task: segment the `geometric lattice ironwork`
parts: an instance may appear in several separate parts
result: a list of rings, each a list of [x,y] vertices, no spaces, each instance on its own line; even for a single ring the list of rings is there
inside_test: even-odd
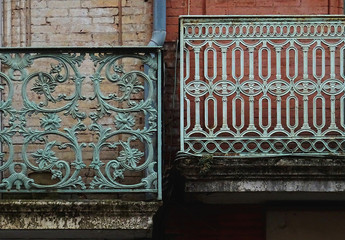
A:
[[[157,192],[160,196],[161,188],[160,172],[161,166],[160,134],[161,130],[160,90],[161,82],[161,49],[153,47],[128,47],[111,48],[0,48],[0,58],[2,65],[0,76],[1,83],[0,88],[1,96],[0,107],[2,127],[0,133],[1,148],[0,157],[1,162],[0,169],[1,173],[0,192],[39,192],[46,191],[69,192]]]
[[[345,148],[345,91],[345,72],[344,68],[345,48],[345,17],[319,16],[315,17],[301,16],[263,16],[227,16],[209,17],[188,16],[180,18],[180,50],[181,152],[196,154],[210,153],[226,155],[254,155],[258,156],[292,154],[328,154],[343,155]]]

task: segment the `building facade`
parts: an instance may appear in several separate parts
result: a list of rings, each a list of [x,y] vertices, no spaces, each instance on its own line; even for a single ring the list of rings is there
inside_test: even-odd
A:
[[[343,158],[344,142],[344,32],[345,25],[343,1],[337,0],[201,0],[142,0],[58,0],[2,0],[1,95],[0,105],[1,119],[1,182],[0,239],[7,239],[206,239],[268,239],[342,239],[345,214],[343,207],[345,182]]]

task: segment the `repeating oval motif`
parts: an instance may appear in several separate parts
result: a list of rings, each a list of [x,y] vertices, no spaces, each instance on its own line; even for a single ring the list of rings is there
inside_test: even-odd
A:
[[[344,90],[344,83],[339,80],[335,79],[329,79],[325,81],[324,81],[321,86],[321,90],[326,94],[331,95],[336,95],[340,93]]]
[[[304,80],[297,81],[294,88],[297,93],[301,95],[308,95],[312,94],[316,91],[317,87],[317,85],[314,81],[307,79],[302,79]]]
[[[220,96],[229,96],[235,92],[236,88],[234,84],[232,82],[228,81],[218,81],[214,86],[214,93]]]
[[[259,94],[263,91],[263,86],[259,81],[255,80],[250,80],[243,82],[240,87],[241,92],[246,95],[249,96],[255,96]]]
[[[290,91],[290,86],[286,81],[278,80],[274,80],[268,84],[268,92],[272,94],[273,95],[278,96],[282,96],[286,94]]]
[[[208,92],[209,88],[209,87],[205,82],[199,81],[191,81],[185,88],[186,92],[192,96],[194,96],[199,97],[204,95]]]

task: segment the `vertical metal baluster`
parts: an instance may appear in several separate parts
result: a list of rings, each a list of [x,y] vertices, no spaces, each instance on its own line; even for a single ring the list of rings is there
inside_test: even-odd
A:
[[[200,123],[200,98],[201,97],[197,96],[195,98],[195,125],[193,130],[202,130]],[[194,48],[195,58],[195,81],[200,81],[200,46],[199,48],[198,46]]]
[[[308,79],[308,55],[309,47],[307,46],[303,46],[303,79]]]
[[[335,52],[336,48],[333,46],[331,46],[329,47],[330,51],[330,68],[331,72],[330,73],[330,77],[331,79],[335,79],[336,76],[335,71]],[[331,101],[331,121],[329,129],[337,129],[335,121],[336,110],[335,109],[335,102],[336,100],[335,95],[331,95],[330,99]]]
[[[280,46],[276,46],[275,48],[276,54],[276,78],[277,80],[281,80],[281,48]],[[277,122],[276,126],[274,130],[283,130],[282,124],[281,121],[281,96],[277,96],[277,100],[276,98],[277,104],[277,110],[276,108],[277,114]]]
[[[228,103],[227,96],[223,96],[222,99],[222,125],[221,130],[229,130],[227,119],[228,119],[227,112],[228,111],[227,106]],[[227,81],[227,53],[228,47],[223,47],[221,48],[222,56],[222,79],[223,81]],[[223,92],[227,91],[224,89],[223,88]],[[226,85],[224,85],[224,87],[226,88]]]
[[[236,81],[236,85],[235,85],[237,90],[236,93],[236,97],[234,97],[232,102],[233,108],[232,110],[233,116],[233,126],[237,131],[237,135],[240,136],[240,133],[244,126],[244,99],[241,97],[240,92],[240,80],[243,78],[244,74],[244,54],[243,50],[240,46],[240,42],[236,40],[236,45],[232,50],[232,76],[235,80]],[[238,98],[241,102],[241,112],[240,110],[241,116],[241,123],[238,127],[236,124],[236,107],[234,107],[236,105],[236,101]],[[238,69],[236,66],[236,51],[240,51],[240,76],[236,77],[236,69]]]
[[[180,22],[181,27],[180,30],[180,47],[179,45],[180,51],[180,98],[185,100],[186,96],[184,73],[184,52],[185,46],[184,37],[184,33],[188,31],[186,29],[183,25],[182,20]],[[184,146],[185,140],[186,131],[184,123],[184,117],[181,116],[185,116],[184,109],[184,101],[180,99],[180,150],[183,151],[185,150]],[[188,116],[187,114],[187,118],[188,120]]]
[[[256,128],[254,122],[254,98],[255,97],[251,96],[249,98],[249,123],[248,130],[256,130]],[[248,46],[249,56],[249,81],[255,80],[254,79],[254,50],[255,48],[250,46],[249,48]]]
[[[308,114],[308,96],[304,95],[303,96],[303,122],[302,129],[306,130],[310,129],[309,122],[308,124],[309,119]],[[307,47],[303,46],[303,79],[308,79],[308,53],[309,47]]]
[[[194,47],[195,61],[195,73],[194,80],[196,81],[200,81],[200,52],[201,48],[199,46],[195,46],[197,47]]]

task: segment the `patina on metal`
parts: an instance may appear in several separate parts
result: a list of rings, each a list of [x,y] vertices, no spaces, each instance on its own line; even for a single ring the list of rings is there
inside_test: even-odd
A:
[[[180,21],[180,67],[181,149],[181,153],[200,155],[208,153],[221,156],[254,157],[289,155],[307,156],[312,155],[330,155],[343,156],[345,148],[345,96],[344,92],[345,82],[344,64],[345,36],[345,18],[341,16],[181,16]]]
[[[42,192],[46,191],[71,192],[156,192],[161,199],[161,182],[160,178],[161,164],[161,92],[161,49],[157,47],[120,47],[116,48],[0,48],[0,58],[2,65],[0,90],[3,96],[0,105],[0,111],[3,119],[0,137],[2,148],[0,153],[2,178],[0,185],[0,192]],[[37,173],[47,174],[52,179],[45,179],[42,184],[36,179]],[[144,73],[144,64],[149,68],[148,73]]]

